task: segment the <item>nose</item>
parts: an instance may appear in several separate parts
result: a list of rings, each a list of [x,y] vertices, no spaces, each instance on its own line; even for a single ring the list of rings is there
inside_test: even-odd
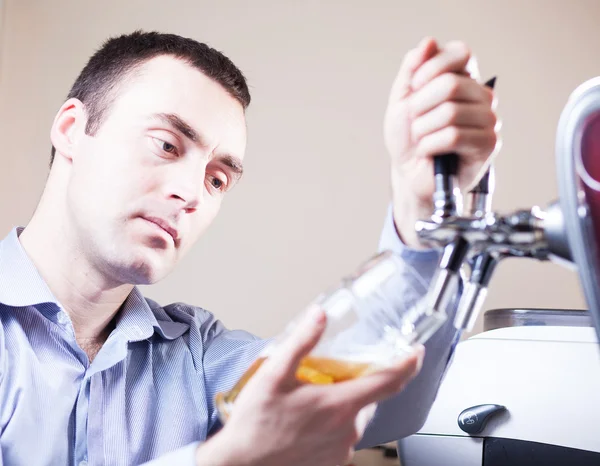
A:
[[[202,166],[192,169],[187,168],[180,171],[172,176],[171,181],[168,185],[167,195],[169,199],[175,200],[179,202],[182,210],[188,213],[194,213],[203,200],[203,187],[206,170],[206,164],[198,164]]]

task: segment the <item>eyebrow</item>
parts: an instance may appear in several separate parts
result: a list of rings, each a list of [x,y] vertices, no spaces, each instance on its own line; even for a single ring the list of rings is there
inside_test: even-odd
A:
[[[159,113],[154,115],[155,117],[171,126],[181,133],[193,142],[202,142],[200,137],[198,133],[186,122],[182,118],[176,114],[170,113]]]
[[[217,158],[222,163],[227,166],[232,170],[236,182],[242,177],[243,173],[243,166],[239,158],[229,155],[224,155]]]
[[[196,130],[178,115],[173,113],[157,113],[154,116],[165,123],[171,126],[193,142],[201,145],[206,146],[204,140]],[[226,154],[217,157],[217,160],[228,167],[233,171],[236,181],[242,177],[243,173],[243,166],[241,160],[233,155]]]

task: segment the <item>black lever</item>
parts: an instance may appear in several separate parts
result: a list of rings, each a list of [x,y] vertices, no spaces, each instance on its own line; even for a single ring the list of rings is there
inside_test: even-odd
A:
[[[458,173],[458,165],[459,159],[457,153],[448,153],[434,156],[434,170],[435,190],[433,199],[434,201],[434,214],[439,217],[443,218],[460,214],[462,210],[462,200],[458,191],[455,192],[456,177]],[[489,190],[489,169],[479,182],[472,192],[479,192],[483,194],[488,194]],[[497,78],[493,77],[484,84],[488,88],[493,89]]]
[[[459,415],[457,421],[460,429],[471,435],[479,434],[484,430],[487,423],[493,415],[506,410],[506,406],[495,404],[484,404],[471,407],[462,411]]]
[[[443,218],[457,215],[461,211],[460,192],[455,192],[456,177],[458,173],[458,154],[454,153],[449,153],[440,155],[434,156],[434,174],[435,190],[433,198],[434,202],[434,214],[439,217]]]

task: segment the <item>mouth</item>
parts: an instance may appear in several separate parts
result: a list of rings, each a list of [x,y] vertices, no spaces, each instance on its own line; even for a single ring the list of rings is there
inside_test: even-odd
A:
[[[141,218],[161,229],[162,231],[167,233],[172,239],[175,244],[178,239],[178,230],[167,221],[157,217],[147,216],[142,216]]]

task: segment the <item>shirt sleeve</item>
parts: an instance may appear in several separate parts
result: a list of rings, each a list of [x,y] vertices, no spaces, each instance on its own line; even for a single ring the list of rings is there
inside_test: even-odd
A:
[[[224,392],[232,388],[248,368],[257,358],[262,350],[271,340],[260,338],[248,332],[240,330],[229,330],[211,314],[211,319],[203,323],[202,328],[204,348],[203,364],[209,417],[208,424],[208,436],[213,435],[222,427],[215,404],[215,395],[220,392]]]
[[[375,414],[357,448],[365,448],[396,440],[416,433],[423,425],[436,396],[438,389],[455,346],[459,339],[459,335],[452,323],[458,295],[449,310],[449,319],[425,344],[426,351],[422,369],[416,378],[399,394],[379,404]],[[432,279],[438,264],[442,249],[418,250],[412,249],[403,244],[395,228],[391,207],[386,217],[379,245],[380,250],[390,250],[401,256],[407,262],[429,283]],[[402,293],[402,289],[395,289],[394,293]],[[412,283],[406,283],[407,288]]]
[[[208,438],[217,432],[222,426],[220,422],[214,400],[217,393],[230,390],[257,357],[270,340],[264,340],[248,332],[240,330],[229,330],[210,312],[203,310],[199,310],[195,314],[197,321],[197,330],[201,337],[203,350],[202,361],[205,383],[206,400],[208,411]],[[143,463],[143,466],[169,466],[173,465],[196,466],[196,451],[201,442],[195,442],[161,456],[147,463]]]

